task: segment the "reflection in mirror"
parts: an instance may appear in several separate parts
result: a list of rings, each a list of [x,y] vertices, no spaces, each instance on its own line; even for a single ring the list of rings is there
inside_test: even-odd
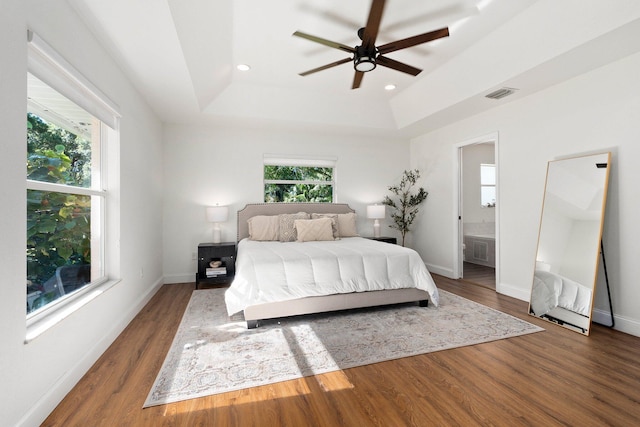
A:
[[[552,161],[548,164],[533,283],[529,309],[530,314],[588,335],[591,323],[592,308],[597,274],[609,172],[610,153],[598,154]]]

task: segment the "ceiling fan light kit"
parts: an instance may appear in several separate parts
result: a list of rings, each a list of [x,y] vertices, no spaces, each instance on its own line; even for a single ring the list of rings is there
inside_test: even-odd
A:
[[[360,87],[365,72],[373,71],[378,65],[415,76],[419,74],[422,70],[387,57],[382,55],[399,50],[411,47],[441,38],[449,36],[448,28],[444,28],[375,47],[375,43],[381,22],[385,0],[373,0],[367,21],[366,26],[357,31],[358,37],[362,40],[362,44],[353,48],[346,45],[297,31],[293,35],[336,49],[351,53],[353,57],[344,59],[300,73],[300,75],[304,76],[353,61],[355,72],[352,89],[356,89]]]
[[[365,72],[371,71],[376,68],[376,58],[378,55],[377,51],[371,52],[366,51],[363,46],[358,46],[355,51],[354,58],[354,68],[356,71]]]

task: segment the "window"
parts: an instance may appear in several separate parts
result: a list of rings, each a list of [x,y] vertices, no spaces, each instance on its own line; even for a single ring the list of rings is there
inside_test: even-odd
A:
[[[313,202],[330,203],[334,201],[335,172],[335,159],[319,159],[287,158],[271,156],[265,156],[264,163],[264,202]]]
[[[496,185],[495,164],[481,164],[480,167],[481,199],[481,205],[485,207],[496,207]]]
[[[50,47],[34,34],[29,31],[29,71],[27,77],[27,149],[26,157],[27,221],[26,251],[27,271],[26,304],[27,318],[32,320],[42,316],[92,286],[106,281],[105,257],[105,210],[110,197],[104,186],[105,166],[103,150],[114,131],[106,126],[117,127],[118,114],[110,102]]]

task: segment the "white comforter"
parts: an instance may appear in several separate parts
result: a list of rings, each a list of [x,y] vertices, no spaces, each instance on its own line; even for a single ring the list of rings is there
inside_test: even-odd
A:
[[[546,271],[536,270],[534,276],[534,281],[531,299],[531,307],[535,314],[539,316],[546,314],[552,309],[556,307],[560,307],[580,314],[586,316],[590,316],[590,311],[592,299],[592,290],[584,285],[557,274]]]
[[[268,302],[283,301],[305,297],[376,290],[406,288],[417,288],[427,291],[433,304],[438,306],[438,291],[432,278],[420,256],[414,250],[400,246],[358,237],[352,237],[334,241],[303,242],[261,242],[244,239],[239,241],[235,279],[224,295],[229,315],[242,311],[248,306]]]

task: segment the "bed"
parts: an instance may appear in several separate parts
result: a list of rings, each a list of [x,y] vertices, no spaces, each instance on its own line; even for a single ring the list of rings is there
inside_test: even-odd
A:
[[[584,332],[588,327],[591,314],[592,294],[592,289],[561,275],[541,269],[535,269],[534,280],[532,291],[530,311],[535,315],[561,324],[578,328]]]
[[[238,212],[238,247],[235,278],[224,295],[229,315],[242,312],[248,328],[255,328],[263,320],[290,316],[392,304],[416,302],[425,307],[429,301],[438,306],[438,291],[430,274],[417,252],[400,246],[359,237],[355,228],[355,211],[345,204],[307,203],[261,203],[248,205]],[[307,230],[316,225],[327,233],[331,233],[332,238],[309,240]],[[296,230],[301,231],[294,240],[290,236],[283,239],[281,234],[289,231],[291,217],[295,217]],[[256,231],[257,224],[271,223],[271,227],[261,227]],[[274,235],[280,235],[280,239],[274,240]],[[308,215],[306,221],[301,213]],[[330,224],[331,230],[325,228]]]

